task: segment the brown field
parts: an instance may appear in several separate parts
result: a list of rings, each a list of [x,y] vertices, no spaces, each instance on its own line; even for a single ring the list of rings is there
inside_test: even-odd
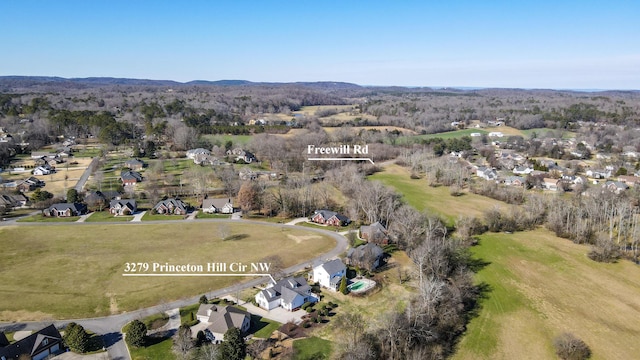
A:
[[[219,234],[219,223],[205,222],[178,223],[172,224],[69,224],[53,226],[9,226],[0,228],[0,247],[5,258],[0,264],[0,321],[15,321],[102,316],[118,312],[133,310],[179,299],[194,296],[238,282],[243,277],[122,277],[127,262],[135,262],[168,264],[204,264],[211,262],[255,262],[271,255],[280,255],[285,266],[291,266],[331,249],[335,243],[333,239],[301,228],[293,229],[242,223],[227,224],[232,240],[222,241]]]

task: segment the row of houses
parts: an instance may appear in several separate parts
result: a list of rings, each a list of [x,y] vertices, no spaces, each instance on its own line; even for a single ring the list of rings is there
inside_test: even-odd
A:
[[[115,216],[131,215],[137,212],[137,203],[135,199],[122,199],[119,193],[115,192],[97,192],[89,193],[85,199],[85,204],[81,203],[57,203],[52,205],[48,208],[43,210],[43,215],[49,217],[67,217],[83,215],[87,212],[88,208],[86,204],[91,204],[94,208],[96,202],[104,202],[109,201],[109,212]],[[153,208],[153,211],[158,214],[175,215],[186,215],[190,206],[179,199],[173,198],[169,198],[158,202]],[[208,198],[203,201],[202,211],[206,213],[211,213],[232,214],[235,210],[231,198],[211,199]],[[3,198],[0,195],[0,204]]]

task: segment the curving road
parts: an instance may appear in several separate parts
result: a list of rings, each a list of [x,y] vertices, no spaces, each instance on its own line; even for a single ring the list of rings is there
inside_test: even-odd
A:
[[[200,294],[193,297],[117,315],[95,318],[63,320],[40,322],[0,323],[0,330],[8,331],[27,330],[37,330],[53,323],[59,328],[71,322],[77,322],[87,329],[99,334],[103,334],[104,341],[111,359],[118,360],[129,360],[130,356],[120,330],[128,322],[161,312],[193,304],[199,302]],[[336,240],[336,246],[328,252],[309,260],[285,269],[284,274],[288,275],[302,270],[308,266],[316,266],[329,259],[336,257],[347,249],[347,239],[343,236],[336,232],[322,229],[310,228],[305,227],[304,230],[324,234]],[[261,277],[210,292],[205,294],[209,299],[235,293],[245,289],[253,287],[266,282],[266,278]],[[236,223],[240,222],[250,225],[256,225],[286,228],[300,228],[293,225],[270,223],[247,220],[205,219],[198,219],[197,222],[221,222]],[[86,226],[91,224],[82,222],[66,223],[23,223],[11,222],[11,226],[48,226],[65,225]],[[117,225],[134,226],[162,223],[176,224],[175,220],[169,221],[156,221],[117,223]],[[112,223],[100,223],[104,224],[114,224]]]

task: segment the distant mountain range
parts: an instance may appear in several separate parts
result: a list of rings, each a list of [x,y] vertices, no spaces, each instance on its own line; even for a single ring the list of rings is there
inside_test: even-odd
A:
[[[272,86],[276,87],[287,86],[301,86],[323,91],[348,90],[361,90],[372,89],[388,91],[416,92],[427,91],[465,93],[503,91],[549,91],[572,92],[595,92],[638,93],[640,90],[610,90],[588,89],[518,89],[470,87],[445,87],[441,86],[433,87],[417,87],[360,85],[346,82],[333,82],[329,81],[280,83],[274,82],[254,82],[246,80],[219,80],[215,81],[201,80],[195,80],[187,82],[181,82],[170,80],[158,80],[123,78],[104,77],[70,78],[39,76],[0,76],[0,91],[4,91],[20,89],[47,89],[51,87],[64,88],[91,88],[107,86],[144,86],[173,87],[198,86],[216,86],[220,87],[229,86]]]
[[[180,82],[169,80],[156,80],[106,77],[70,78],[38,76],[0,76],[0,86],[4,88],[9,87],[28,87],[44,85],[57,85],[65,87],[79,86],[82,87],[95,87],[116,85],[131,86],[159,86],[170,87],[193,86],[271,86],[296,85],[317,88],[332,89],[361,89],[362,87],[356,84],[341,82],[306,82],[284,83],[253,82],[245,80],[221,80],[215,81],[197,80],[186,82]]]

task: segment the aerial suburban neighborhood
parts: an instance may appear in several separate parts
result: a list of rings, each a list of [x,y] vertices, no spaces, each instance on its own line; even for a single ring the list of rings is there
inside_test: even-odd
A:
[[[638,52],[640,2],[420,2],[208,2],[93,1],[80,3],[0,0],[0,30],[4,35],[0,69],[0,360],[373,360],[640,359],[640,59]]]
[[[401,104],[395,95],[384,93],[363,101],[357,85],[339,98],[309,84],[306,91],[317,93],[319,106],[289,106],[287,111],[198,115],[208,107],[197,108],[188,90],[152,84],[138,95],[137,106],[127,109],[115,95],[101,107],[88,100],[79,109],[58,109],[55,103],[79,95],[72,80],[68,89],[54,84],[48,94],[28,93],[29,83],[7,82],[24,91],[6,91],[2,114],[2,173],[3,249],[13,255],[10,265],[23,275],[21,280],[4,272],[5,290],[17,297],[24,293],[23,280],[43,296],[30,294],[28,303],[4,301],[1,314],[5,323],[0,351],[8,360],[29,342],[29,356],[38,359],[66,352],[120,354],[136,359],[152,356],[161,347],[171,348],[167,356],[205,358],[207,353],[226,353],[228,346],[241,347],[252,358],[298,359],[309,348],[321,347],[316,356],[349,357],[363,350],[352,345],[368,336],[390,358],[389,340],[379,326],[409,330],[417,321],[441,336],[423,340],[447,354],[455,353],[454,345],[476,327],[466,313],[480,311],[483,297],[494,293],[472,279],[483,274],[483,260],[509,267],[492,253],[501,241],[519,241],[521,236],[543,239],[545,246],[577,246],[569,253],[589,260],[589,271],[602,273],[597,264],[614,263],[621,267],[637,264],[640,167],[637,136],[640,130],[632,125],[640,113],[640,96],[608,93],[586,99],[579,93],[536,93],[525,90],[473,91],[474,96],[492,104],[499,95],[504,105],[433,118],[426,128],[410,121],[420,107],[439,105],[418,97],[402,122],[384,116],[385,111]],[[340,147],[343,143],[367,144],[373,161],[315,161],[306,157],[306,143]],[[233,101],[243,92],[262,92],[261,84],[246,88],[204,86],[214,104]],[[43,261],[56,277],[36,277],[19,258]],[[407,305],[433,313],[426,318],[388,323],[389,311],[407,320]],[[39,130],[33,124],[41,121],[66,124],[40,142],[34,140]],[[82,302],[72,294],[49,298],[51,283],[63,290],[83,286]],[[525,99],[538,106],[535,114],[516,114],[509,108]],[[458,101],[468,94],[430,90],[441,101]],[[84,273],[72,272],[61,264],[82,259]],[[126,333],[126,341],[108,342],[105,331]],[[108,82],[88,89],[107,93],[115,91]],[[626,120],[618,119],[619,108],[626,108]],[[140,114],[141,122],[131,120],[128,114]],[[259,110],[261,96],[251,100]],[[527,241],[516,246],[534,246]]]

